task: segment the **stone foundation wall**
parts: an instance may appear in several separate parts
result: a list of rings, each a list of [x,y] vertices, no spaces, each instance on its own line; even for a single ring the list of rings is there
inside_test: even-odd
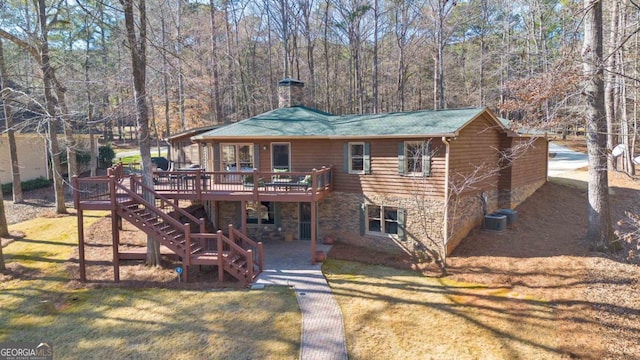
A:
[[[392,196],[352,194],[348,193],[334,193],[319,204],[319,238],[329,235],[333,236],[339,241],[363,247],[372,248],[376,250],[391,252],[412,252],[416,249],[424,247],[433,248],[441,244],[443,220],[443,202],[438,200],[407,198]],[[360,233],[360,211],[362,204],[373,204],[401,208],[405,210],[405,239],[400,239],[384,236],[365,234],[363,237]]]
[[[484,213],[482,202],[480,198],[480,194],[470,194],[461,196],[460,198],[451,202],[449,209],[449,240],[447,244],[447,254],[450,254],[455,248],[469,233],[472,229],[481,226],[483,221]],[[495,211],[499,208],[499,198],[497,189],[496,190],[484,191],[486,202],[486,209],[487,213],[491,213]]]
[[[294,240],[299,240],[299,231],[298,227],[299,211],[299,203],[279,203],[280,209],[280,224],[281,230],[283,234],[293,234]]]
[[[546,179],[545,179],[516,188],[509,191],[504,190],[500,192],[500,208],[507,208],[512,209],[516,207],[524,201],[546,183]]]

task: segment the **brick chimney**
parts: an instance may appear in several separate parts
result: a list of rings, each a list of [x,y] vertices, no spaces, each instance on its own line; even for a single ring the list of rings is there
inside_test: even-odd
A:
[[[284,78],[278,82],[278,92],[279,108],[298,106],[304,105],[303,99],[303,95],[304,83],[298,80],[288,78]]]

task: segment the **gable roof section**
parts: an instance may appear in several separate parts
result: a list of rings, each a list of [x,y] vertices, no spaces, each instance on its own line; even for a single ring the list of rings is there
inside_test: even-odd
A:
[[[506,130],[503,124],[485,108],[477,108],[446,110],[428,110],[379,114],[335,116],[317,110],[304,107],[290,107],[277,109],[221,128],[212,130],[193,137],[194,141],[212,138],[238,137],[271,138],[276,137],[287,138],[304,137],[329,138],[402,137],[431,136],[454,136],[469,123],[485,113],[504,131]]]
[[[196,135],[225,126],[225,124],[217,124],[213,125],[210,125],[197,128],[188,129],[174,134],[173,134],[165,139],[170,142],[183,139],[189,139],[193,136]]]

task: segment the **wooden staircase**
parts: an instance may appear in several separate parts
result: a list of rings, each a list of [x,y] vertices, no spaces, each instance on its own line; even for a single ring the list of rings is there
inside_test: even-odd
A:
[[[189,266],[194,265],[210,265],[218,267],[219,281],[223,281],[225,271],[245,285],[249,285],[262,270],[262,243],[256,243],[229,225],[229,237],[223,235],[221,231],[215,233],[206,233],[204,219],[198,219],[166,198],[145,185],[138,178],[131,176],[128,188],[123,182],[117,181],[112,182],[114,188],[111,193],[119,194],[112,198],[116,214],[132,224],[169,249],[182,259],[184,280],[188,281]],[[174,217],[187,218],[189,222],[183,224]],[[154,199],[149,202],[148,198]]]

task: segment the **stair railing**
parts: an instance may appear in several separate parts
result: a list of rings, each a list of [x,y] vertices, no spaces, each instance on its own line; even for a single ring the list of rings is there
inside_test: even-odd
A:
[[[252,282],[254,277],[254,272],[253,251],[250,249],[245,249],[243,248],[232,240],[223,235],[221,230],[218,230],[217,235],[218,248],[219,250],[223,248],[224,244],[228,245],[229,249],[230,249],[227,256],[222,256],[222,252],[219,252],[219,269],[226,268],[230,270],[229,272],[233,277],[234,275],[230,264],[234,254],[238,254],[246,260],[246,274],[245,285]]]
[[[177,220],[170,216],[153,205],[146,200],[140,195],[128,188],[122,184],[117,182],[113,182],[116,188],[122,191],[127,194],[130,198],[138,203],[143,205],[151,212],[159,217],[165,222],[171,225],[176,229],[184,232],[185,236],[185,245],[190,241],[189,237],[190,233],[187,229],[191,230],[189,223],[183,224]],[[185,247],[184,252],[184,256],[188,257],[190,254],[190,247]],[[174,250],[179,250],[176,245]],[[117,206],[125,207],[119,204]],[[160,240],[161,244],[163,242]]]
[[[156,192],[153,188],[146,185],[138,178],[134,176],[131,176],[131,185],[133,189],[134,184],[151,193],[154,194],[155,198],[161,202],[161,206],[163,207],[168,205],[174,212],[185,217],[195,224],[198,224],[200,234],[205,232],[205,218],[197,218],[188,212],[181,208],[172,201],[164,196]],[[163,210],[157,209],[161,212]]]
[[[263,271],[263,242],[255,242],[240,231],[234,228],[232,224],[229,224],[228,227],[229,239],[233,242],[237,244],[244,249],[253,250],[253,263],[258,266],[259,271]]]

